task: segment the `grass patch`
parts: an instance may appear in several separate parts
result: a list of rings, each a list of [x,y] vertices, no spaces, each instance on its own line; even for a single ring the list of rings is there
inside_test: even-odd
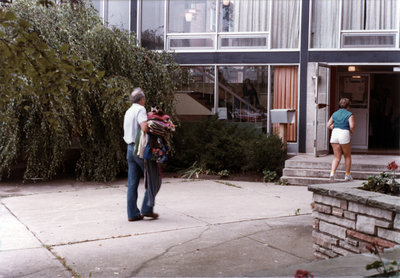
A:
[[[242,187],[229,182],[221,181],[216,180],[215,182],[214,180],[214,182],[222,184],[233,187],[242,189]]]

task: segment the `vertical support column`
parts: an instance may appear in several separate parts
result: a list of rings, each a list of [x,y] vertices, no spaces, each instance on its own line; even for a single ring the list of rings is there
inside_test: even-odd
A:
[[[108,27],[108,23],[107,23],[109,19],[109,0],[104,0],[104,13],[103,24]]]
[[[216,64],[214,67],[214,113],[218,113],[218,109],[219,103],[218,105],[219,97],[219,86],[218,84],[219,80],[219,76],[218,67]]]
[[[271,69],[272,69],[271,65],[268,65],[268,76],[267,78],[268,82],[268,86],[267,93],[268,91],[267,100],[267,133],[270,134],[271,132],[271,111],[270,113],[272,105],[271,104],[271,82],[272,84],[271,77]]]
[[[307,114],[306,116],[307,108],[307,75],[308,59],[309,31],[310,21],[309,23],[310,11],[310,0],[302,0],[301,32],[300,58],[300,72],[299,85],[300,89],[299,102],[299,148],[299,152],[306,152],[306,140],[307,118]]]
[[[166,52],[169,48],[169,44],[167,40],[167,35],[169,27],[168,25],[169,9],[169,0],[165,0],[164,5],[164,33],[163,31],[164,37],[164,49]]]
[[[130,5],[131,3],[130,12],[130,32],[136,34],[137,37],[139,42],[140,42],[140,30],[138,28],[140,24],[139,23],[140,16],[138,14],[138,1],[141,1],[139,0],[131,0]]]

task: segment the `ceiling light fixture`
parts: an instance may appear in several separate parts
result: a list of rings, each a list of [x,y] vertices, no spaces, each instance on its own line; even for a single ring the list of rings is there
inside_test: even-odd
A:
[[[185,14],[185,18],[186,22],[191,22],[193,18],[193,14],[189,12],[186,12]]]

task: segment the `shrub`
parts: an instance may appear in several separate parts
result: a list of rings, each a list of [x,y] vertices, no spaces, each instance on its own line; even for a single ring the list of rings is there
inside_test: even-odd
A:
[[[369,191],[378,192],[386,194],[398,195],[400,192],[400,184],[396,180],[396,175],[395,171],[399,168],[395,161],[393,161],[387,165],[387,169],[391,171],[391,173],[382,172],[378,175],[372,175],[368,177],[366,182],[363,182],[363,186],[362,189]]]
[[[263,178],[265,182],[271,182],[275,181],[277,177],[277,173],[275,171],[265,170],[263,172]]]
[[[369,191],[378,192],[386,194],[391,194],[396,195],[400,193],[400,185],[390,174],[383,172],[378,175],[372,175],[368,177],[366,182],[363,182],[363,189]]]
[[[225,178],[229,177],[229,171],[225,169],[226,170],[222,170],[217,173],[217,175],[221,177],[221,178]]]
[[[248,164],[242,170],[256,170],[260,172],[264,170],[275,171],[279,177],[282,175],[282,170],[284,167],[284,163],[286,159],[286,146],[282,142],[279,136],[273,134],[269,135],[264,133],[253,133],[253,137],[246,142],[247,146],[246,153]]]
[[[226,170],[232,173],[251,171],[258,171],[269,170],[281,174],[286,156],[286,151],[280,138],[274,135],[268,135],[251,128],[242,127],[234,123],[230,123],[218,120],[216,115],[199,123],[194,123],[184,122],[176,131],[173,140],[174,151],[171,156],[169,163],[169,168],[174,170],[179,169],[186,169],[195,163],[204,169],[208,169],[217,173],[221,171]]]
[[[74,1],[77,5],[63,4],[51,5],[51,1],[43,0],[46,5],[39,5],[33,0],[15,0],[0,11],[0,104],[0,177],[19,160],[27,163],[24,179],[38,178],[51,179],[63,170],[63,161],[73,139],[77,138],[81,146],[81,151],[75,169],[77,177],[82,180],[109,181],[113,179],[121,172],[126,171],[126,146],[122,138],[122,128],[123,116],[130,103],[127,95],[134,87],[141,86],[145,91],[148,105],[155,103],[162,106],[166,113],[175,116],[174,101],[175,76],[180,74],[179,68],[169,53],[148,51],[136,45],[136,38],[128,32],[104,27],[95,10],[83,1]]]
[[[77,60],[75,56],[68,54],[69,47],[63,44],[57,51],[53,49],[33,31],[30,22],[11,11],[4,12],[0,9],[0,74],[1,78],[0,83],[0,178],[7,168],[21,158],[26,161],[27,167],[25,173],[25,178],[36,177],[47,179],[55,175],[60,169],[65,151],[71,145],[71,132],[75,127],[73,100],[76,95],[88,93],[91,87],[99,86],[103,74],[89,69],[93,67],[92,62],[85,60]]]

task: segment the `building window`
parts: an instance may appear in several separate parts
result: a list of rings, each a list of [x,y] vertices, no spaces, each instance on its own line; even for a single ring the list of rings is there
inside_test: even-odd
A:
[[[219,39],[218,48],[268,48],[269,38],[270,10],[271,1],[250,1],[228,0],[219,1],[219,23],[218,25]]]
[[[341,47],[354,47],[377,48],[382,47],[384,48],[396,46],[396,20],[398,0],[347,0],[342,3],[343,6]]]
[[[181,86],[175,93],[176,102],[175,107],[180,119],[184,121],[197,121],[209,116],[212,115],[212,111],[214,107],[215,85],[215,66],[195,66],[193,67],[183,67],[183,69],[187,71],[189,77],[189,81]]]
[[[101,18],[102,16],[103,22],[106,26],[120,28],[118,29],[130,30],[130,1],[122,0],[90,0],[95,8],[99,13]]]
[[[312,3],[311,33],[311,48],[339,48],[339,36],[340,26],[339,22],[340,0],[313,0]]]
[[[130,30],[130,1],[122,0],[108,0],[106,4],[107,4],[106,8],[107,12],[107,20],[108,26],[114,26],[120,29]]]
[[[176,37],[170,37],[168,38],[169,46],[171,49],[183,49],[188,48],[207,49],[213,49],[214,47],[214,41],[212,38],[206,37],[199,37],[191,38],[175,36]]]
[[[237,122],[244,122],[253,123],[267,131],[268,112],[268,66],[218,66],[218,108],[227,112],[226,120]]]
[[[101,0],[91,0],[90,2],[92,3],[94,8],[96,9],[99,14],[100,17],[104,18],[104,8],[103,1]]]
[[[311,42],[311,48],[391,48],[398,47],[399,25],[399,0],[313,0],[312,5]]]
[[[396,6],[399,0],[347,0],[342,2],[343,10],[342,30],[391,30],[396,29],[396,16],[397,10]]]
[[[269,119],[269,110],[275,108],[288,108],[297,110],[298,94],[298,66],[271,66],[267,65],[259,66],[252,65],[242,66],[235,65],[223,66],[215,66],[183,66],[188,72],[191,77],[190,82],[181,86],[176,93],[176,109],[178,114],[183,121],[196,121],[214,114],[218,114],[219,119],[234,122],[239,122],[251,125],[267,132],[278,132],[278,126],[271,126]],[[288,142],[297,142],[297,116],[295,124],[289,124],[288,133]]]
[[[297,111],[298,95],[298,68],[295,66],[275,66],[272,70],[273,80],[272,89],[273,93],[271,97],[272,98],[271,102],[273,103],[272,107],[275,109],[293,109]],[[288,124],[287,137],[288,142],[297,142],[297,112],[295,115],[295,124]],[[279,134],[279,124],[273,124],[273,131],[275,134]]]
[[[168,27],[168,33],[206,33],[215,32],[215,18],[216,8],[214,0],[173,0],[168,2],[169,6]]]
[[[278,1],[264,0],[158,0],[145,1],[141,0],[142,7],[141,18],[151,18],[158,22],[158,26],[162,26],[165,33],[165,50],[181,50],[206,49],[210,50],[227,49],[298,49],[299,41],[299,33],[301,0],[282,0]],[[154,30],[156,26],[149,27],[143,22],[141,31],[142,37],[145,31]],[[154,10],[162,10],[164,6],[168,8],[164,12],[164,17],[154,15]],[[146,40],[142,40],[142,45],[151,49],[161,49],[148,44]],[[167,18],[165,27],[161,22],[161,18]],[[157,1],[160,8],[154,7]]]
[[[216,25],[215,24],[215,19],[216,9],[215,0],[172,0],[168,2],[168,9],[169,13],[168,18],[167,49],[208,49],[214,49],[215,38],[214,37]]]
[[[289,49],[298,48],[299,43],[300,27],[301,2],[293,0],[285,0],[283,1],[272,1],[271,26],[271,48],[278,49]]]
[[[269,21],[270,15],[269,13],[271,2],[270,0],[265,1],[253,1],[231,0],[224,0],[219,2],[219,9],[220,13],[219,17],[221,22],[219,25],[219,32],[269,32]]]
[[[164,1],[156,0],[147,0],[142,2],[142,12],[143,16],[141,18],[141,42],[142,46],[148,49],[157,50],[164,50],[164,25],[165,5]]]

